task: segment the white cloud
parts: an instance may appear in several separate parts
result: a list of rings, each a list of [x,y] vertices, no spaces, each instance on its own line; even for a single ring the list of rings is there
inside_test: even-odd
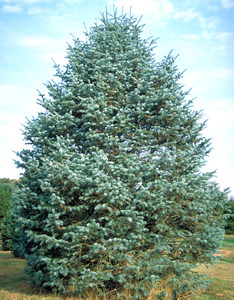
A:
[[[0,107],[4,107],[9,105],[10,103],[14,103],[17,99],[19,92],[19,88],[18,88],[15,86],[8,84],[6,85],[0,85],[0,98],[1,102],[0,103]]]
[[[15,165],[13,160],[17,160],[16,156],[10,148],[9,151],[3,151],[1,154],[2,158],[0,158],[0,163],[1,167],[0,172],[0,178],[6,178],[15,179],[19,179],[20,176],[18,175],[22,172],[19,168],[18,170]]]
[[[211,32],[205,30],[204,32],[203,30],[201,34],[204,39],[210,39],[215,35],[213,34],[215,33]]]
[[[84,0],[64,0],[64,3],[67,4],[77,4],[82,2]]]
[[[53,51],[49,51],[51,52],[46,52],[37,54],[36,57],[42,61],[43,61],[51,65],[51,66],[53,65],[53,61],[57,64],[61,66],[63,66],[67,65],[67,58],[65,56],[65,52]]]
[[[60,39],[54,39],[48,36],[23,36],[18,38],[20,39],[17,41],[17,45],[24,46],[22,47],[27,47],[27,50],[30,56],[34,58],[36,60],[40,59],[38,60],[45,62],[51,66],[53,65],[52,59],[56,61],[56,63],[61,64],[59,65],[64,65],[67,63],[67,59],[65,58],[66,54],[66,47],[68,45],[64,42],[64,38],[61,37]]]
[[[15,178],[19,178],[19,171],[14,164],[13,160],[15,160],[16,156],[13,151],[18,151],[22,149],[24,145],[23,138],[20,128],[22,128],[21,123],[25,123],[25,119],[20,114],[14,113],[10,113],[8,114],[0,115],[0,141],[1,145],[5,145],[3,149],[1,149],[0,166],[1,164],[0,173],[0,177]]]
[[[213,47],[212,46],[211,51],[213,54],[214,52],[216,56],[218,54],[221,55],[226,55],[227,51],[227,46],[225,45],[220,45],[222,46]]]
[[[234,195],[233,183],[234,169],[234,159],[233,155],[234,147],[233,141],[234,137],[234,99],[221,99],[217,101],[213,101],[208,105],[206,105],[205,114],[205,119],[208,119],[207,123],[207,127],[204,131],[205,136],[213,139],[211,140],[213,149],[209,156],[208,163],[205,170],[212,170],[217,169],[217,182],[219,182],[222,188],[232,187],[232,194]]]
[[[47,47],[53,45],[54,45],[55,41],[51,38],[47,36],[23,36],[22,38],[21,36],[20,44],[24,46],[31,47],[36,47],[40,46],[43,47]]]
[[[0,137],[3,138],[10,138],[8,139],[14,138],[14,139],[18,136],[20,132],[19,130],[20,124],[24,122],[25,120],[25,119],[22,115],[14,113],[10,113],[12,114],[1,114],[0,117]]]
[[[234,126],[234,99],[222,99],[222,101],[213,101],[212,104],[207,105],[206,110],[206,115],[208,116],[209,120],[209,127],[210,125],[214,131],[214,128],[216,132],[218,131],[223,135]],[[216,121],[219,120],[219,122]]]
[[[22,87],[9,84],[5,85],[0,85],[0,143],[1,147],[0,164],[0,177],[18,178],[21,171],[16,168],[13,161],[16,157],[13,151],[19,151],[25,147],[21,130],[26,122],[25,116],[31,117],[33,115],[37,115],[37,113],[43,109],[40,106],[36,104],[36,100],[38,97],[38,93],[35,88],[27,89],[23,87]]]
[[[22,11],[22,7],[19,5],[3,5],[2,10],[4,11],[2,12],[11,13],[20,13]]]
[[[131,9],[134,14],[143,15],[147,18],[150,18],[152,22],[158,21],[162,21],[170,16],[171,16],[174,11],[173,3],[168,0],[143,0],[145,1],[139,0],[114,0],[116,1],[111,1],[110,4],[114,4],[116,7],[125,9],[123,10],[128,12],[131,7],[133,8]],[[148,22],[149,24],[149,19]]]
[[[181,19],[186,23],[194,20],[197,21],[200,27],[206,30],[209,29],[215,28],[216,24],[217,26],[218,21],[215,17],[211,17],[207,18],[204,17],[198,12],[193,9],[188,9],[190,10],[177,12],[172,16],[176,19]]]
[[[219,6],[215,5],[209,5],[207,6],[210,11],[214,11],[215,12],[219,10]]]
[[[39,3],[44,2],[50,2],[50,0],[0,0],[0,2],[7,3],[11,3],[23,5]]]
[[[230,8],[234,8],[234,1],[232,0],[221,0],[221,3],[223,7],[229,9]]]
[[[221,41],[223,41],[223,42],[227,40],[228,38],[233,37],[233,33],[231,32],[222,32],[218,34],[217,38]]]
[[[43,10],[39,7],[29,7],[27,11],[29,13],[27,14],[33,15],[37,15],[43,12]]]
[[[234,72],[232,69],[224,68],[214,69],[195,71],[185,72],[184,76],[181,80],[181,82],[185,87],[186,89],[192,87],[192,90],[190,94],[193,97],[204,100],[204,105],[207,105],[207,103],[213,103],[214,99],[222,97],[222,89],[224,89],[224,94],[227,94],[229,89],[232,85],[234,78]],[[201,102],[201,107],[198,109],[203,109],[203,102]],[[199,105],[200,100],[194,103]]]
[[[23,115],[32,114],[36,113],[39,109],[39,107],[36,103],[36,101],[32,101],[32,99],[37,99],[38,97],[38,93],[35,88],[35,90],[29,89],[25,90],[23,87],[19,87],[8,84],[9,85],[0,85],[0,120],[7,120],[8,116],[7,118],[5,111],[12,111],[10,112],[17,111],[15,112],[19,113],[19,111],[23,112]]]
[[[199,25],[203,28],[208,29],[212,29],[216,28],[216,27],[219,23],[219,19],[213,16],[209,17],[210,18],[206,18],[204,17],[200,16],[198,17]]]
[[[234,71],[230,69],[226,69],[224,68],[222,69],[213,70],[202,72],[190,72],[190,74],[185,76],[184,75],[184,80],[188,83],[190,83],[196,81],[204,82],[205,80],[218,79],[230,78],[234,77]]]
[[[13,151],[18,151],[25,147],[21,130],[26,122],[25,116],[29,117],[37,114],[37,112],[41,110],[40,106],[36,104],[36,100],[32,101],[32,99],[38,98],[38,94],[36,90],[35,91],[31,89],[26,90],[22,87],[19,87],[11,85],[0,85],[0,145],[5,147],[1,147],[0,166],[0,177],[19,178],[19,172],[16,168],[13,161],[16,157]]]
[[[186,22],[188,22],[196,18],[198,18],[199,15],[198,12],[195,12],[194,9],[191,9],[187,11],[181,11],[174,14],[174,18],[177,19],[182,19]]]
[[[200,40],[201,38],[202,37],[197,34],[191,34],[193,33],[189,34],[183,34],[182,37],[187,40]]]

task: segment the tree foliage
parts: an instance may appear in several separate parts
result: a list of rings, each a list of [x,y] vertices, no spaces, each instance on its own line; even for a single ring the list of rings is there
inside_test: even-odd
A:
[[[13,240],[14,230],[15,226],[14,217],[11,210],[9,209],[6,214],[2,221],[1,227],[1,231],[2,247],[3,251],[12,251],[13,249]]]
[[[1,178],[0,181],[0,225],[2,221],[2,220],[6,215],[9,208],[11,207],[12,203],[12,194],[14,187],[14,183],[12,180],[5,178]]]
[[[16,239],[15,233],[14,235],[15,229],[15,225],[14,214],[12,210],[13,202],[13,195],[14,191],[17,187],[17,184],[18,180],[11,179],[5,178],[1,178],[0,181],[0,229],[1,233],[2,247],[4,251],[13,250],[14,239],[18,240],[18,236]],[[16,256],[16,251],[15,254]]]
[[[46,84],[50,96],[41,95],[39,103],[45,109],[25,125],[24,138],[31,148],[20,151],[18,166],[24,169],[20,188],[16,193],[15,210],[18,232],[22,233],[20,247],[25,251],[27,262],[27,272],[35,285],[63,293],[83,294],[91,289],[101,295],[104,290],[123,298],[127,289],[134,299],[141,299],[150,294],[163,298],[168,294],[172,299],[192,294],[203,281],[193,270],[197,263],[209,263],[213,261],[213,255],[221,245],[224,224],[223,215],[224,205],[227,199],[226,192],[221,192],[216,184],[212,183],[213,173],[202,173],[201,169],[210,150],[209,141],[201,133],[205,126],[201,119],[201,113],[192,109],[193,100],[187,100],[188,92],[183,90],[180,81],[182,74],[178,69],[171,53],[160,62],[156,62],[153,53],[155,41],[141,39],[142,28],[134,17],[107,13],[101,15],[100,23],[90,28],[85,42],[74,38],[74,45],[68,47],[68,63],[64,70],[55,65],[58,83],[51,81]]]
[[[225,233],[230,235],[233,234],[234,234],[234,197],[232,196],[231,196],[227,204],[226,205],[227,214],[229,215],[228,220],[227,218],[227,223],[225,227]]]

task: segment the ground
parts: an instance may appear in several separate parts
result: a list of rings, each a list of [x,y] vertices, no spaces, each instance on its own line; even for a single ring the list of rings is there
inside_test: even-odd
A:
[[[0,251],[0,300],[63,300],[64,298],[49,294],[44,294],[27,284],[27,277],[23,271],[25,264],[25,260],[15,258],[10,251]],[[220,257],[220,261],[207,269],[205,266],[198,266],[197,270],[203,274],[210,274],[213,281],[209,289],[205,292],[197,296],[195,299],[204,300],[217,300],[219,299],[230,300],[234,299],[234,235],[227,235],[224,240],[222,250],[216,255]],[[97,300],[97,298],[90,295],[89,299],[87,298],[84,300]],[[78,300],[78,298],[66,298],[66,300]]]

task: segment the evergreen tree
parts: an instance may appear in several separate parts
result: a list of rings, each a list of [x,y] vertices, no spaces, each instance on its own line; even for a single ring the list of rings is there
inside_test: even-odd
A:
[[[8,211],[12,204],[12,194],[14,187],[10,179],[5,178],[1,178],[3,179],[0,179],[0,226],[1,224],[3,219],[7,214]]]
[[[141,39],[142,28],[134,17],[107,13],[101,14],[100,23],[90,28],[85,42],[74,38],[74,45],[68,48],[68,64],[64,70],[55,65],[59,82],[47,82],[49,97],[42,95],[39,101],[45,111],[25,124],[24,137],[31,148],[20,152],[18,166],[24,169],[20,188],[16,193],[17,230],[23,234],[20,245],[26,254],[27,272],[34,283],[38,286],[63,293],[83,294],[91,289],[101,295],[103,291],[109,291],[110,299],[115,294],[122,298],[127,289],[133,299],[141,299],[150,294],[175,299],[181,295],[188,296],[195,291],[203,281],[193,270],[197,263],[212,263],[213,255],[221,245],[224,224],[223,215],[224,205],[227,200],[226,191],[221,192],[216,184],[212,183],[213,173],[202,173],[201,169],[210,150],[209,140],[201,135],[205,125],[201,120],[201,113],[192,109],[192,101],[186,99],[189,93],[184,91],[179,81],[182,75],[178,70],[171,53],[160,62],[154,60],[153,50],[155,41]]]
[[[9,209],[6,214],[2,221],[1,228],[2,247],[3,250],[6,251],[12,251],[13,249],[12,245],[13,241],[14,229],[14,216],[12,213],[11,209]]]
[[[228,218],[226,223],[225,232],[226,234],[233,235],[234,233],[234,198],[232,195],[229,199],[228,203],[226,205],[226,212],[228,216]]]

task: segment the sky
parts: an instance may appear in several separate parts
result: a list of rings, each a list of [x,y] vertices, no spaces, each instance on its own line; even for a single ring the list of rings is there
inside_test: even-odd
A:
[[[131,14],[139,19],[142,15],[141,24],[145,24],[142,34],[143,38],[153,37],[158,39],[155,51],[155,58],[158,62],[173,49],[173,55],[179,55],[176,61],[180,71],[186,70],[182,82],[185,91],[191,89],[189,99],[194,98],[194,110],[203,110],[203,120],[207,120],[207,127],[202,134],[211,139],[213,149],[207,160],[204,171],[216,171],[215,181],[219,183],[221,190],[230,187],[231,191],[230,195],[234,195],[234,48],[234,0],[96,0],[0,0],[0,178],[18,179],[22,171],[16,168],[13,160],[17,159],[14,151],[20,151],[25,147],[22,133],[23,126],[26,122],[26,117],[30,119],[38,113],[41,109],[37,102],[38,92],[47,93],[44,84],[52,79],[55,73],[53,60],[62,66],[66,65],[66,53],[68,44],[73,44],[73,36],[85,41],[84,28],[89,28],[97,22],[101,12],[107,8],[111,13],[114,5],[120,13],[122,9],[128,14],[131,6]]]

